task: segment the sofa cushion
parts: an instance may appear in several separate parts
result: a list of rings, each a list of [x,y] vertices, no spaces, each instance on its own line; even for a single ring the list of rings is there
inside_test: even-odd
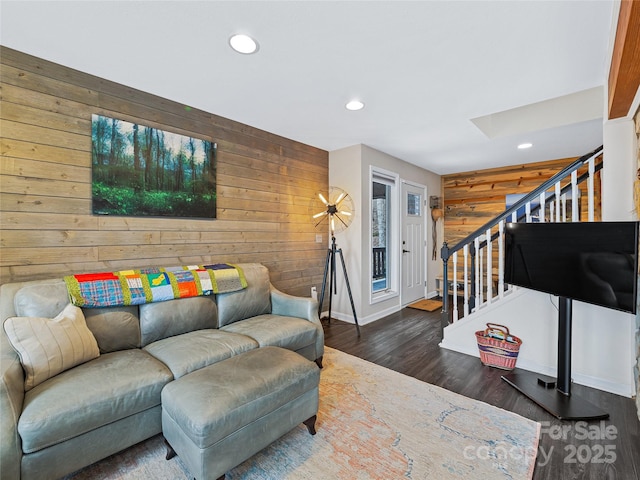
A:
[[[64,280],[56,280],[36,282],[24,286],[17,291],[14,297],[14,308],[17,316],[24,317],[41,317],[52,318],[56,316],[70,303],[67,289]]]
[[[92,331],[100,349],[100,353],[108,353],[113,351],[124,350],[134,348],[139,348],[141,339],[139,321],[137,316],[138,312],[138,306],[125,306],[121,307],[91,308],[83,308],[83,310],[88,328]]]
[[[44,382],[26,393],[22,412],[18,424],[18,431],[22,440],[23,453],[31,453],[59,443],[100,427],[159,405],[162,388],[172,380],[171,372],[160,362],[142,350],[136,349],[105,354],[93,360],[58,375]]]
[[[218,326],[224,326],[240,320],[271,312],[270,286],[269,273],[267,268],[260,264],[240,264],[247,281],[248,287],[244,290],[217,295],[216,302],[218,306]]]
[[[136,348],[140,346],[140,330],[138,318],[138,306],[132,307],[83,308],[87,325],[94,335],[102,353],[131,348]],[[16,292],[13,300],[16,316],[43,317],[54,318],[69,302],[69,295],[65,281],[61,280],[52,280],[31,282],[22,287]]]
[[[295,351],[314,343],[318,335],[316,325],[306,320],[294,317],[266,314],[247,319],[222,327],[222,331],[236,333],[248,336],[256,340],[261,347],[270,346],[276,346]]]
[[[99,356],[99,351],[97,343],[92,333],[87,327],[82,310],[69,303],[55,318],[33,317],[10,317],[4,323],[4,329],[12,345],[19,355],[25,374],[24,390],[27,391],[48,379],[79,364],[86,362]]]
[[[253,339],[243,335],[211,329],[190,332],[180,335],[167,338],[152,343],[143,348],[149,353],[169,367],[176,379],[196,370],[246,351],[258,348],[258,343]]]
[[[196,330],[217,328],[217,307],[212,296],[197,297],[178,299],[161,302],[144,304],[139,306],[140,314],[141,346],[145,346],[155,341],[165,338]]]

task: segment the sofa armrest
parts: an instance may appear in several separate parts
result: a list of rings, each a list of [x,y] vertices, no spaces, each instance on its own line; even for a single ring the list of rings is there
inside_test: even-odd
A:
[[[2,440],[0,447],[0,462],[2,473],[2,479],[20,479],[21,473],[21,461],[22,455],[21,442],[17,428],[24,401],[24,373],[19,358],[2,332],[0,342],[0,419],[0,436]]]
[[[281,292],[270,284],[270,290],[272,314],[286,316],[296,317],[308,320],[315,325],[318,332],[315,348],[316,361],[321,365],[321,361],[324,353],[324,331],[318,315],[318,302],[311,298],[294,296]]]
[[[271,285],[270,289],[272,314],[279,315],[297,317],[308,320],[321,326],[318,314],[318,302],[310,298],[294,296],[281,292]]]

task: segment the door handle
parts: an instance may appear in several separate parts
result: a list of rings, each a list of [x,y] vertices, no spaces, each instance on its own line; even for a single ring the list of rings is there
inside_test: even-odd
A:
[[[410,251],[404,249],[403,248],[402,253],[410,253]]]

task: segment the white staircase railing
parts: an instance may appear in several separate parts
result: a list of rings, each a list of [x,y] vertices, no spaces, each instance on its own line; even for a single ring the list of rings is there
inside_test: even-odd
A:
[[[507,293],[516,287],[504,284],[504,243],[503,236],[505,222],[548,222],[585,221],[595,221],[596,192],[595,175],[602,167],[602,145],[591,152],[584,155],[516,202],[508,209],[452,247],[445,242],[441,250],[441,257],[443,261],[443,281],[442,290],[443,306],[441,319],[443,328],[447,325],[468,316],[478,309],[499,300]],[[583,190],[587,197],[586,208],[581,208],[584,203]],[[453,300],[450,308],[450,293]],[[451,268],[451,280],[448,276]]]

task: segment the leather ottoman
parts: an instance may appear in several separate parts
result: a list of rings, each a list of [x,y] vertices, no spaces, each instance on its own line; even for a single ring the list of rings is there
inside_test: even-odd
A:
[[[188,374],[166,385],[162,392],[162,429],[169,448],[167,459],[177,454],[197,480],[223,479],[226,472],[243,462],[301,423],[305,424],[311,434],[315,434],[315,421],[318,408],[318,386],[321,373],[317,365],[292,351],[277,347],[263,347],[243,353]]]

